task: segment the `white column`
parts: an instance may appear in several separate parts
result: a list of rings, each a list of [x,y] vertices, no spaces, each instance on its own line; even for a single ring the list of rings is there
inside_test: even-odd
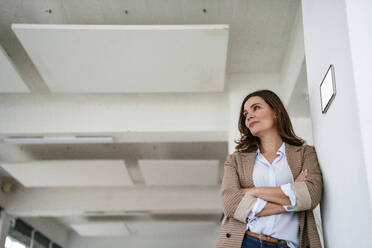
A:
[[[370,153],[371,123],[370,107],[372,102],[370,81],[371,77],[370,71],[371,51],[370,45],[371,39],[371,13],[371,5],[370,1],[350,0],[302,0],[303,22],[310,109],[312,122],[314,143],[323,174],[324,192],[321,205],[325,247],[369,247],[372,241],[372,223],[371,196],[368,179],[372,180],[372,176],[369,176],[372,156]],[[319,86],[330,64],[335,66],[336,96],[326,115],[321,113]]]
[[[372,31],[372,1],[368,0],[346,0],[346,11],[348,23],[348,28],[350,40],[350,46],[354,76],[354,80],[360,123],[361,136],[365,162],[368,182],[369,186],[370,200],[372,205],[372,155],[370,151],[372,151],[372,146],[371,142],[372,138],[372,125],[371,104],[372,102],[371,97],[372,85],[371,87],[372,77],[370,67],[372,63]]]
[[[3,248],[5,247],[5,243],[6,239],[10,226],[10,224],[12,217],[5,212],[5,210],[3,210],[1,211],[0,222],[0,247]]]

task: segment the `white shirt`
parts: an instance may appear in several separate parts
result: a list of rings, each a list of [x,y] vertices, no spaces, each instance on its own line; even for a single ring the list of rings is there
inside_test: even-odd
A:
[[[283,143],[276,153],[280,156],[277,156],[271,165],[258,149],[256,153],[256,158],[253,170],[253,179],[255,187],[270,186],[280,186],[282,190],[289,198],[291,202],[291,205],[283,206],[286,210],[284,213],[259,217],[254,215],[261,211],[265,206],[267,202],[259,197],[254,207],[248,216],[248,221],[246,229],[248,229],[253,232],[263,235],[268,235],[279,239],[283,239],[287,241],[287,245],[291,248],[299,248],[299,226],[297,217],[297,213],[293,211],[295,207],[296,201],[294,193],[290,185],[294,182],[294,179],[286,158],[285,149],[285,143]]]

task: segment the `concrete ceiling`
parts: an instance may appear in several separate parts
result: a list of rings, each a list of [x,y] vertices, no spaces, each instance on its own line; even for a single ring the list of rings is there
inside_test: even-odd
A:
[[[100,228],[97,222],[112,224],[113,233],[146,235],[156,229],[160,235],[165,226],[172,227],[173,234],[190,232],[195,229],[206,235],[214,234],[219,225],[220,209],[219,193],[223,166],[227,153],[228,123],[227,95],[223,93],[199,94],[143,94],[114,94],[104,95],[105,88],[93,94],[54,94],[50,86],[43,78],[12,30],[11,23],[44,24],[115,25],[155,25],[228,24],[229,30],[226,64],[226,75],[271,73],[280,74],[299,5],[297,0],[217,0],[201,1],[177,0],[173,1],[161,0],[152,1],[148,0],[81,0],[0,0],[0,44],[4,50],[0,62],[6,61],[7,71],[14,70],[13,78],[19,77],[15,92],[30,92],[25,94],[0,94],[0,106],[7,106],[0,113],[12,117],[9,122],[0,123],[0,136],[37,134],[44,135],[112,135],[115,144],[59,144],[37,145],[12,145],[0,143],[0,157],[2,163],[28,163],[32,161],[42,161],[47,164],[53,161],[74,160],[122,160],[134,186],[80,187],[73,185],[66,187],[28,187],[6,170],[0,169],[3,178],[12,178],[18,192],[9,198],[10,212],[23,217],[37,217],[57,220],[69,230],[81,231],[87,235],[95,233]],[[151,187],[145,182],[152,172],[140,166],[140,160],[160,160],[169,167],[172,161],[182,161],[182,171],[193,174],[204,173],[203,168],[186,168],[194,160],[214,162],[208,185],[201,183],[200,178],[196,177],[196,184],[173,185],[184,174],[175,168],[167,175],[174,178],[167,183],[173,186],[159,185],[160,177]],[[302,80],[294,94],[301,93],[305,87]],[[126,225],[126,229],[118,229],[118,220]],[[292,109],[297,113],[304,113],[303,109]],[[177,88],[173,91],[186,92],[183,88]],[[222,90],[219,84],[213,91]],[[306,106],[307,102],[297,100]],[[59,173],[54,171],[54,177]]]
[[[18,193],[8,199],[9,212],[38,223],[37,219],[53,224],[52,218],[72,232],[76,232],[83,237],[94,236],[122,236],[135,235],[146,236],[154,234],[161,236],[175,235],[179,232],[186,235],[203,234],[207,235],[216,231],[220,215],[218,194],[223,172],[222,165],[226,156],[227,142],[183,142],[137,143],[95,144],[43,144],[6,145],[19,148],[27,156],[23,163],[0,163],[5,170],[2,178],[11,178]],[[118,185],[126,182],[122,169],[129,175],[132,186]],[[107,169],[111,160],[115,168]],[[171,227],[172,233],[167,232],[164,227]],[[42,171],[34,166],[47,168]],[[116,161],[121,162],[121,166],[116,166]],[[114,180],[120,183],[113,187]],[[104,165],[99,173],[99,165]],[[109,231],[101,232],[102,227]],[[154,228],[159,231],[154,233]],[[78,201],[81,197],[84,201]]]
[[[164,0],[151,1],[143,0],[122,1],[118,0],[75,1],[71,0],[52,0],[48,1],[36,0],[0,0],[0,43],[14,63],[26,83],[33,92],[49,92],[48,88],[24,49],[11,29],[11,23],[50,24],[95,24],[150,25],[169,24],[173,25],[196,24],[226,24],[230,25],[229,44],[227,58],[227,74],[236,73],[276,73],[280,71],[290,37],[291,27],[296,15],[296,11],[298,7],[298,0],[242,0],[238,1],[222,0],[193,1],[183,0],[170,1]]]
[[[14,65],[2,47],[0,45],[0,92],[4,93],[8,92],[12,93],[13,92],[26,93],[31,92],[21,78]]]

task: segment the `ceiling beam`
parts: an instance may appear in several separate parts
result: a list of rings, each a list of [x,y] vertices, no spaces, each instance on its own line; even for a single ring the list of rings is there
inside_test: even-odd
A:
[[[60,94],[56,95],[5,95],[0,100],[0,136],[11,135],[44,135],[85,134],[104,135],[117,134],[121,137],[114,138],[114,142],[173,141],[227,141],[228,108],[227,97],[225,93],[201,94],[139,94],[73,95]]]
[[[50,216],[49,217],[83,215],[94,216],[109,215],[122,216],[140,213],[159,214],[222,214],[220,195],[220,186],[176,186],[172,187],[162,186],[138,186],[134,187],[107,187],[85,188],[20,188],[15,192],[9,195],[5,207],[8,213],[14,216],[25,217]]]

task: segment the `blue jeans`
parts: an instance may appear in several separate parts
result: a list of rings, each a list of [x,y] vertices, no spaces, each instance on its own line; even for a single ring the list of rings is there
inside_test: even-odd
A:
[[[259,239],[245,234],[244,237],[241,248],[289,248],[288,245],[279,243],[275,243],[262,240]]]

